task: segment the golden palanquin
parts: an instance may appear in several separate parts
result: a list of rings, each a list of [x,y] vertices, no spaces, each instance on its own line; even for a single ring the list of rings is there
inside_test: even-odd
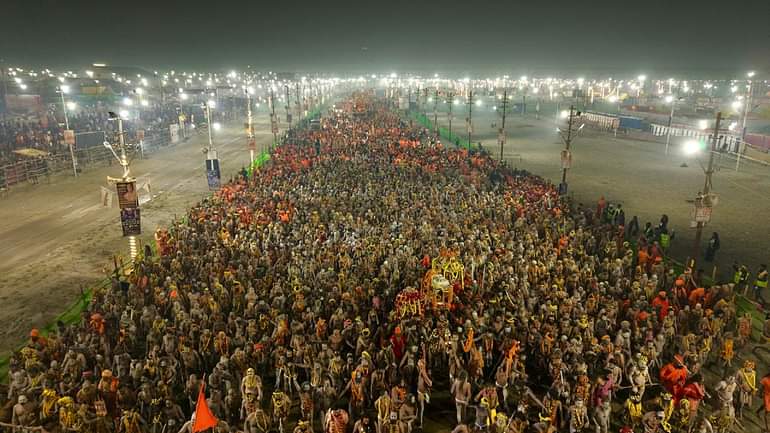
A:
[[[454,294],[454,286],[458,281],[463,289],[464,287],[464,267],[457,258],[457,253],[449,250],[442,250],[441,254],[432,260],[431,265],[431,269],[425,274],[422,284],[422,292],[426,302],[430,302],[434,309],[448,309],[453,302]]]

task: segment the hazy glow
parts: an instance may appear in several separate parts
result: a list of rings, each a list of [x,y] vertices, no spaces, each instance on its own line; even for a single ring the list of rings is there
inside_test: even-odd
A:
[[[692,155],[696,154],[699,150],[700,148],[700,144],[698,141],[694,140],[689,140],[684,143],[683,144],[683,152],[687,155]]]

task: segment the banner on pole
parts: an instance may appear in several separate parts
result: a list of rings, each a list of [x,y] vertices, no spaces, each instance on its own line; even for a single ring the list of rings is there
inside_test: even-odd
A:
[[[75,140],[75,134],[74,130],[64,130],[63,132],[63,136],[65,144],[69,146],[75,145],[76,141]]]
[[[110,208],[112,207],[113,199],[113,192],[107,188],[103,187],[100,187],[100,201],[102,206],[105,207]]]
[[[131,208],[138,208],[139,204],[138,198],[138,194],[136,190],[136,181],[130,181],[128,182],[117,182],[116,187],[119,207],[122,209]]]
[[[220,188],[221,184],[221,175],[219,163],[218,159],[206,159],[206,172],[208,185],[210,189],[215,190]]]
[[[121,221],[123,236],[141,235],[141,227],[140,210],[137,206],[136,208],[129,208],[121,209]]]
[[[695,207],[695,216],[694,221],[697,223],[706,223],[710,222],[711,217],[713,208],[704,206],[705,207]]]

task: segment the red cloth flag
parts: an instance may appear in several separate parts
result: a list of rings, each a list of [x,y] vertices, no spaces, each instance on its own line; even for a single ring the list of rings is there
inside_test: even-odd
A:
[[[197,400],[195,412],[195,418],[192,429],[193,433],[204,431],[217,425],[218,420],[212,413],[207,404],[204,391],[205,384],[202,382]]]

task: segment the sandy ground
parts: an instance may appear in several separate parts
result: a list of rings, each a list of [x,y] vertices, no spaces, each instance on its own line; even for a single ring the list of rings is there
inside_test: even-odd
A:
[[[569,192],[577,201],[594,206],[601,194],[609,201],[622,203],[628,221],[637,214],[642,228],[647,220],[656,225],[663,213],[667,214],[676,233],[670,253],[682,261],[693,255],[695,230],[690,228],[695,194],[703,189],[705,176],[700,164],[707,166],[709,155],[685,156],[681,149],[681,139],[673,138],[668,156],[663,143],[636,139],[585,129],[572,143],[573,167],[568,173]],[[770,210],[770,167],[742,162],[739,172],[735,172],[735,159],[717,156],[711,189],[719,195],[719,202],[713,213],[712,221],[704,228],[700,255],[705,251],[706,243],[712,232],[719,232],[722,247],[716,255],[717,275],[731,279],[733,260],[748,264],[750,271],[755,272],[759,264],[769,262],[770,233],[766,226]],[[529,114],[512,113],[506,117],[507,140],[504,155],[511,165],[539,174],[558,184],[561,180],[560,150],[565,146],[557,134],[553,107],[545,106],[538,120],[531,105]],[[496,129],[500,124],[500,114],[491,108],[498,102],[485,98],[481,107],[473,106],[474,133],[472,142],[479,142],[495,156],[500,155]],[[466,134],[467,105],[454,106],[453,132]],[[446,129],[448,122],[445,113],[439,110],[439,124]],[[713,270],[713,264],[704,263],[703,268],[709,275]],[[432,118],[433,106],[428,105],[428,115]]]
[[[117,164],[89,169],[76,179],[64,173],[51,177],[50,182],[13,188],[0,202],[0,302],[4,303],[0,311],[0,323],[6,324],[0,332],[0,353],[5,353],[19,344],[31,327],[41,327],[50,322],[77,298],[81,288],[91,287],[105,278],[112,269],[112,258],[115,253],[126,255],[128,248],[126,239],[122,237],[118,207],[105,208],[100,205],[100,186],[110,187],[106,181],[107,176],[119,177],[121,172]],[[152,242],[152,234],[158,226],[168,226],[175,216],[181,217],[190,206],[209,193],[205,175],[204,156],[201,150],[208,137],[195,135],[191,139],[147,156],[144,160],[136,159],[131,166],[131,174],[141,179],[149,178],[152,189],[151,199],[142,205],[142,242]],[[224,179],[248,164],[249,154],[243,130],[239,125],[224,130],[215,138]],[[272,142],[267,115],[261,112],[256,119],[258,149]]]

